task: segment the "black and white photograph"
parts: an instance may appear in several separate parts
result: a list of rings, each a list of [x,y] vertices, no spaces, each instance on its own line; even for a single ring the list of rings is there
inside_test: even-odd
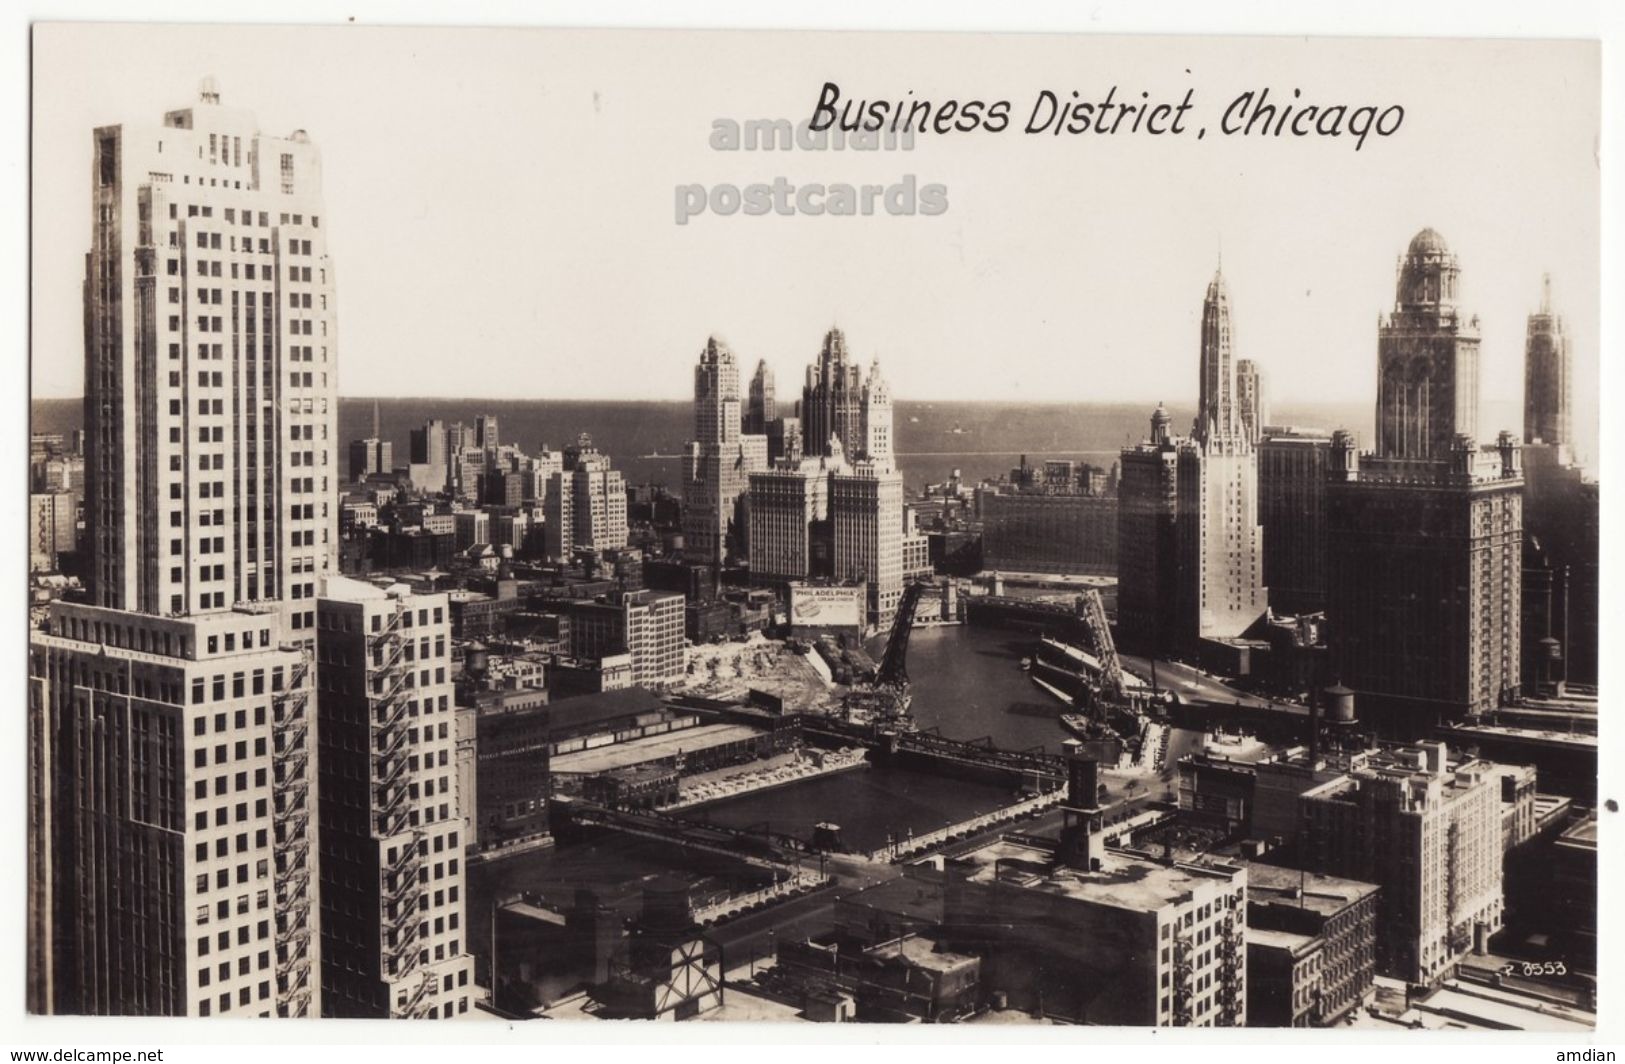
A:
[[[17,336],[28,437],[26,619],[14,635],[15,881],[17,1044],[90,1045],[103,1021],[170,1018],[174,1031],[273,1047],[286,1031],[367,1041],[643,1039],[655,1022],[747,1025],[774,1041],[915,1039],[948,1024],[990,1044],[1041,1033],[1057,1049],[1117,1032],[1182,1056],[1207,1044],[1181,1029],[1242,1028],[1286,1054],[1341,1044],[1408,1053],[1477,1052],[1448,1038],[1529,1038],[1527,1059],[1598,1060],[1610,993],[1600,854],[1615,804],[1600,783],[1607,625],[1603,525],[1605,290],[1604,42],[1561,32],[1358,35],[1086,30],[987,32],[357,23],[327,19],[32,21],[27,32],[26,259]]]

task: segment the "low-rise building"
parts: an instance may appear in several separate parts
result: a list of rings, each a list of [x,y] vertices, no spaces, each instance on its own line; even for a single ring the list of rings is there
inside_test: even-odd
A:
[[[1261,864],[1249,865],[1248,898],[1248,1024],[1259,1027],[1324,1027],[1340,1021],[1368,997],[1374,984],[1378,887],[1373,884]]]

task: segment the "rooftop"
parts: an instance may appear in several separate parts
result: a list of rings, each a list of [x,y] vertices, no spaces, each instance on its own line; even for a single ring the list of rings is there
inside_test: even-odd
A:
[[[1350,904],[1374,893],[1379,889],[1376,885],[1361,881],[1307,872],[1279,866],[1255,863],[1248,865],[1249,900],[1253,903],[1298,906],[1328,917],[1341,911]]]
[[[573,728],[651,712],[658,712],[665,709],[665,703],[647,688],[629,687],[615,690],[585,694],[553,701],[550,710],[550,725],[556,729]]]
[[[750,739],[761,733],[758,729],[743,725],[725,724],[721,725],[704,725],[563,755],[552,759],[551,769],[554,774],[572,774],[593,775],[652,761],[672,758],[678,755]]]
[[[1259,928],[1254,926],[1249,926],[1246,931],[1246,942],[1249,947],[1256,946],[1278,949],[1294,953],[1307,952],[1316,947],[1316,939],[1310,936],[1292,932]]]
[[[1151,912],[1189,900],[1199,888],[1233,880],[1246,872],[1240,867],[1214,862],[1206,866],[1178,861],[1170,864],[1121,850],[1106,849],[1099,871],[1085,871],[1055,864],[1050,850],[1008,838],[1003,838],[963,855],[957,860],[971,865],[970,882],[988,884],[998,882],[1071,899],[1138,912]]]

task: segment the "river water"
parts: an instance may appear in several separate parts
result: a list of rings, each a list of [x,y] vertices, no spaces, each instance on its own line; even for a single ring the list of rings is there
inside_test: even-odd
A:
[[[921,628],[911,633],[906,663],[912,689],[912,713],[921,731],[935,729],[948,738],[970,741],[987,737],[997,747],[1015,750],[1042,748],[1049,753],[1061,753],[1061,743],[1070,737],[1054,716],[1066,708],[1040,687],[1020,667],[1020,660],[1032,654],[1038,637],[1018,630],[975,626]],[[1041,717],[1009,712],[1011,706],[1040,706],[1052,716]]]

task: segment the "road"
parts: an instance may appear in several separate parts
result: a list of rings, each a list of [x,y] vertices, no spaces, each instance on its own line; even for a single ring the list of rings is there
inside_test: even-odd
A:
[[[1159,660],[1156,664],[1156,676],[1159,689],[1173,691],[1183,700],[1242,705],[1265,709],[1271,704],[1269,700],[1237,689],[1191,666],[1180,663]],[[1124,666],[1136,675],[1149,681],[1151,674],[1151,663],[1149,659],[1135,655],[1119,654]]]

